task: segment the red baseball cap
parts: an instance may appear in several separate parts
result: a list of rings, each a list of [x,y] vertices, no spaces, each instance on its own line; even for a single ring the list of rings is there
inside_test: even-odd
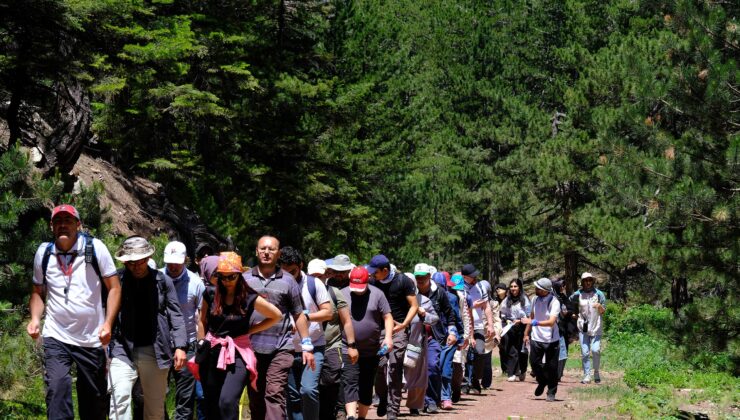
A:
[[[368,271],[362,266],[357,266],[350,271],[349,282],[349,287],[351,291],[360,292],[364,292],[367,288],[369,277]]]
[[[451,287],[455,285],[451,280],[451,275],[449,272],[445,271],[443,272],[442,272],[445,277],[446,281],[446,285],[449,287]]]
[[[78,212],[76,208],[70,205],[66,204],[61,205],[57,206],[52,210],[52,219],[61,213],[66,213],[76,218],[79,222],[80,217]]]

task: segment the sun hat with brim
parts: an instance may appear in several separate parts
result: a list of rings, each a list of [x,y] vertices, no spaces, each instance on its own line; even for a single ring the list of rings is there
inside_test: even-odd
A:
[[[339,254],[333,258],[327,261],[327,268],[337,271],[346,271],[353,270],[354,266],[348,256],[344,254]]]
[[[242,273],[242,260],[240,256],[234,252],[222,252],[219,256],[218,266],[216,271],[219,273]]]
[[[456,273],[454,274],[453,274],[450,281],[453,283],[452,289],[455,290],[464,290],[464,279],[461,273]]]
[[[321,275],[325,274],[327,267],[327,265],[324,260],[318,259],[313,259],[308,263],[307,268],[307,274],[312,275],[316,274]]]
[[[549,292],[551,293],[553,292],[553,288],[551,280],[547,278],[540,278],[539,280],[535,281],[534,286],[538,289],[544,290]]]
[[[115,258],[119,261],[123,262],[138,261],[149,257],[154,254],[155,250],[154,246],[149,243],[145,238],[138,236],[130,237],[125,240],[115,254]]]
[[[367,289],[369,278],[369,273],[363,266],[359,266],[352,269],[349,278],[349,285],[350,291],[361,292],[365,291]]]

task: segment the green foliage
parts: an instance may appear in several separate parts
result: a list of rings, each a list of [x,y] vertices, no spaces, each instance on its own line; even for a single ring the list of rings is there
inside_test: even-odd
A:
[[[715,352],[714,357],[691,357],[696,347],[692,345],[682,344],[677,338],[681,328],[669,310],[643,306],[626,309],[612,304],[608,311],[606,339],[607,343],[603,352],[602,365],[605,370],[624,370],[624,381],[632,392],[617,392],[617,413],[643,418],[677,415],[678,408],[685,403],[685,396],[679,395],[679,389],[691,389],[690,402],[709,401],[723,407],[729,407],[740,402],[740,380],[733,373],[733,367],[727,363],[731,356],[726,352]],[[693,341],[701,341],[702,336],[693,337]],[[672,334],[665,331],[675,330]]]

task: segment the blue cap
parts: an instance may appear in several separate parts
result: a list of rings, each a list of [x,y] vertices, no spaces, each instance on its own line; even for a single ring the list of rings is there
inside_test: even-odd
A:
[[[368,273],[372,275],[381,267],[389,266],[390,262],[387,257],[381,254],[373,256],[372,258],[367,266]]]
[[[445,275],[441,272],[437,272],[432,275],[432,280],[436,282],[439,286],[446,290],[447,289],[446,284],[446,279]]]
[[[455,273],[451,278],[451,282],[454,283],[453,290],[464,290],[464,280],[463,275],[459,273]]]

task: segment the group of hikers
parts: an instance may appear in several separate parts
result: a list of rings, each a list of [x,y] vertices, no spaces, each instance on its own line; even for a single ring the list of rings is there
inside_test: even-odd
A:
[[[492,353],[497,346],[507,381],[525,381],[528,363],[538,384],[533,394],[554,401],[570,341],[580,340],[585,383],[600,382],[599,367],[602,316],[606,308],[605,295],[595,287],[595,276],[584,272],[580,289],[567,298],[562,282],[543,278],[534,282],[536,297],[527,297],[520,279],[492,287],[472,264],[465,264],[459,272],[447,273],[425,263],[416,264],[413,271],[405,274],[380,253],[364,265],[354,264],[346,254],[305,262],[300,250],[280,245],[278,238],[263,235],[256,244],[254,267],[246,268],[236,252],[215,253],[209,245],[200,246],[194,251],[197,273],[189,270],[186,245],[175,240],[164,247],[164,267],[159,270],[151,257],[156,251],[144,236],[128,237],[113,256],[99,239],[83,234],[79,212],[65,203],[52,209],[51,227],[55,240],[39,246],[35,256],[28,333],[34,340],[42,335],[47,418],[74,419],[71,365],[75,365],[80,419],[163,419],[166,415],[165,401],[170,374],[175,382],[175,419],[238,419],[241,397],[246,387],[252,419],[364,419],[375,402],[378,416],[394,419],[400,414],[403,391],[411,414],[452,410],[463,394],[479,394],[493,384]],[[124,268],[117,271],[113,258],[121,262]]]

